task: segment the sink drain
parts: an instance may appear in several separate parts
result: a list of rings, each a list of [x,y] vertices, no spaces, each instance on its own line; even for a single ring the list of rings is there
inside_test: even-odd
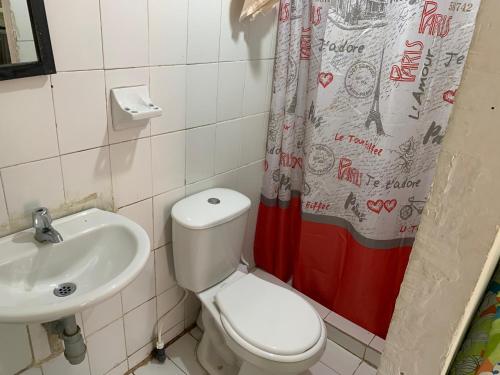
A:
[[[68,296],[72,294],[76,291],[76,284],[68,282],[69,283],[64,283],[57,286],[53,291],[54,295],[58,297],[64,297]]]

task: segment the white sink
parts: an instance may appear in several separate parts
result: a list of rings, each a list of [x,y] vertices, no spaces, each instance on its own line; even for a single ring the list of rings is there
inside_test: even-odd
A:
[[[91,209],[53,221],[52,225],[64,238],[63,242],[55,244],[38,243],[34,238],[34,230],[26,230],[0,239],[0,323],[19,323],[46,322],[72,315],[110,297],[120,291],[137,276],[144,266],[150,253],[150,242],[147,234],[139,225],[122,216],[97,209]],[[62,283],[73,283],[77,289],[71,294],[61,297],[55,296],[54,291]],[[69,288],[64,288],[61,293],[69,292]]]

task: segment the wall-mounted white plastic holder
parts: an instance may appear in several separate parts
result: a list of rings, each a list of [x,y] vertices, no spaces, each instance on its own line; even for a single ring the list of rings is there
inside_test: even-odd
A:
[[[149,91],[147,86],[140,86],[117,88],[111,89],[111,98],[112,120],[113,126],[115,130],[125,129],[147,125],[147,120],[154,117],[158,117],[162,115],[162,109],[153,103],[149,95]]]

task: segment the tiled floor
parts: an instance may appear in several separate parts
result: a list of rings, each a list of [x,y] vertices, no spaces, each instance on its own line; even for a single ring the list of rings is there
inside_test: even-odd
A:
[[[134,375],[163,375],[167,374],[172,375],[205,375],[207,374],[197,361],[195,352],[198,341],[201,337],[201,332],[197,327],[188,334],[186,334],[167,348],[167,352],[168,360],[163,364],[159,364],[154,362],[150,362],[146,365],[134,371]],[[302,375],[376,375],[376,370],[372,367],[362,360],[333,342],[328,340],[326,349],[321,361],[314,366]]]

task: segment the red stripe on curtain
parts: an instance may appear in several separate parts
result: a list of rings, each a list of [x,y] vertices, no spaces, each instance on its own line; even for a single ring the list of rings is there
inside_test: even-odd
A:
[[[288,208],[268,207],[261,203],[259,213],[254,251],[257,266],[285,281],[293,275],[293,284],[295,288],[332,310],[380,337],[385,338],[391,321],[395,303],[411,252],[411,246],[388,249],[373,249],[360,245],[346,229],[334,225],[300,221],[300,199],[294,198]]]

